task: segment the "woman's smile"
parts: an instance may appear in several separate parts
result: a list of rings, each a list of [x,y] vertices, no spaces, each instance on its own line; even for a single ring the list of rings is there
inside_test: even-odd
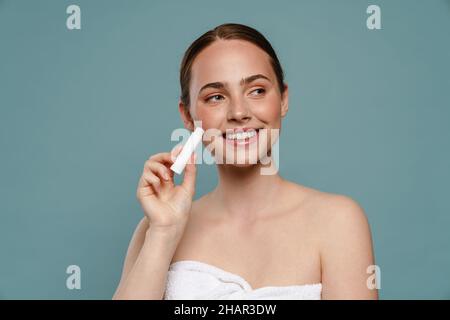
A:
[[[257,143],[259,136],[259,128],[256,129],[252,128],[244,128],[240,129],[228,129],[224,134],[223,132],[222,138],[226,140],[227,145],[230,145],[234,147],[246,147],[252,144]]]

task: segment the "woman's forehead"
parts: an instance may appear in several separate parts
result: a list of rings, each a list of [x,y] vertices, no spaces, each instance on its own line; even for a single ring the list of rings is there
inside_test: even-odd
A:
[[[263,74],[270,78],[275,76],[271,66],[269,56],[261,49],[252,43],[240,40],[218,40],[206,48],[195,58],[191,71],[191,86],[197,87],[209,82],[238,82],[243,78],[247,77],[254,74]]]

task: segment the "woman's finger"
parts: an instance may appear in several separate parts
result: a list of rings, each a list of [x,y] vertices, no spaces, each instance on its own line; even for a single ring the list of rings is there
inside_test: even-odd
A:
[[[171,182],[171,180],[173,176],[170,169],[165,165],[161,163],[149,160],[150,161],[147,161],[144,168],[147,170],[151,171],[153,173],[158,175],[161,179],[163,183]]]
[[[164,152],[165,153],[160,153],[153,155],[149,158],[149,160],[158,162],[163,163],[173,164],[174,160],[172,160],[172,153]]]
[[[160,178],[153,174],[147,171],[144,171],[142,175],[143,178],[148,185],[152,187],[155,192],[155,193],[159,193],[161,190],[161,183]]]

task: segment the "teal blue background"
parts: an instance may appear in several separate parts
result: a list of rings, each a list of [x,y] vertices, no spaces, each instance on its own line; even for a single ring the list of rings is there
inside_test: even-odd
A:
[[[178,74],[180,60],[187,46],[205,31],[225,22],[248,24],[262,32],[274,46],[282,63],[290,89],[290,110],[284,122],[280,145],[280,173],[286,179],[321,190],[351,196],[364,208],[371,224],[377,264],[381,267],[381,299],[450,298],[450,195],[448,182],[450,178],[450,81],[450,2],[442,0],[426,1],[133,1],[34,1],[0,0],[0,299],[111,299],[118,282],[125,253],[134,228],[143,215],[134,194],[144,161],[154,153],[171,150],[175,143],[169,140],[172,130],[182,126],[177,106],[179,93]],[[196,198],[212,189],[217,181],[215,166],[200,166]],[[370,3],[381,6],[382,29],[373,31],[366,28],[366,8]],[[67,290],[65,269],[72,264],[80,265],[82,271],[81,290]],[[82,30],[66,29],[66,6],[77,3],[81,8]]]

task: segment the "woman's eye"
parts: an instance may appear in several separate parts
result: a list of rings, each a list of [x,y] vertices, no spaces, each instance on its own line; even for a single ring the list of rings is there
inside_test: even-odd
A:
[[[221,97],[224,98],[220,95],[215,95],[211,96],[205,99],[206,102],[213,101],[211,102],[216,102],[219,100],[212,100],[212,99],[217,97]]]
[[[254,90],[251,92],[255,92],[260,91],[262,95],[264,92],[265,94],[265,89],[261,88],[259,88]]]

